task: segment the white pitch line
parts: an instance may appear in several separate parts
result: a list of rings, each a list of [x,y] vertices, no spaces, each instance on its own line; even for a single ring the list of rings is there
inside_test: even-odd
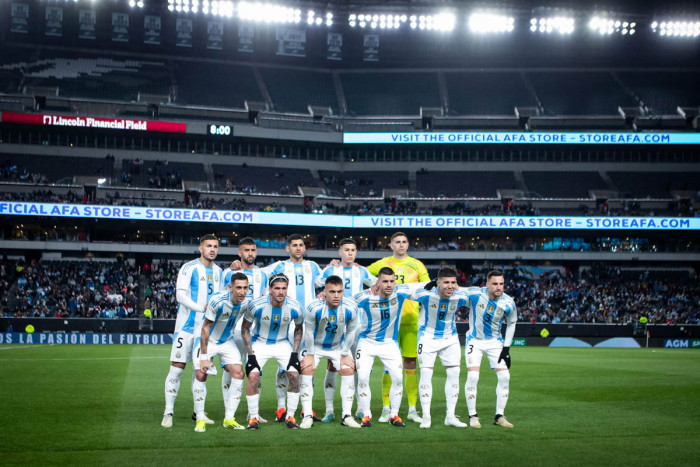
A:
[[[34,345],[22,345],[24,346],[10,345],[12,346],[4,347],[0,348],[0,350],[4,350],[19,349],[34,347]]]
[[[148,356],[144,357],[103,357],[81,358],[24,358],[2,359],[2,361],[34,361],[38,360],[47,361],[79,361],[102,360],[122,360],[145,359],[161,359],[166,360],[167,356],[156,357],[154,356]],[[31,345],[26,347],[32,347]]]

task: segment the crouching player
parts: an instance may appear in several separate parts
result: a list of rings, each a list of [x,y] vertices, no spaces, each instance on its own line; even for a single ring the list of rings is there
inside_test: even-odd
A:
[[[280,368],[286,369],[289,380],[289,386],[287,394],[287,416],[284,424],[291,429],[298,429],[294,416],[299,402],[299,379],[300,365],[298,353],[302,341],[304,312],[300,302],[286,296],[289,280],[282,272],[269,277],[269,294],[252,301],[246,308],[241,332],[248,356],[246,367],[247,381],[246,396],[250,418],[247,429],[256,430],[259,426],[259,385],[261,369],[270,358],[276,360]],[[294,341],[293,345],[289,342],[288,334],[289,326],[293,321],[296,325],[293,337]],[[251,338],[251,327],[254,323],[253,333]]]
[[[218,356],[222,365],[232,378],[225,405],[225,415],[223,423],[224,428],[243,429],[242,425],[238,424],[235,419],[235,413],[241,400],[243,384],[243,373],[241,355],[232,338],[232,333],[243,314],[243,310],[247,304],[246,297],[249,286],[247,275],[240,273],[236,273],[231,278],[231,282],[227,285],[228,291],[213,294],[206,309],[200,339],[194,350],[194,364],[196,375],[193,391],[195,397],[194,402],[197,419],[195,432],[205,432],[206,420],[204,416],[204,410],[207,391],[206,387],[207,371],[212,365],[213,356]]]
[[[300,424],[300,428],[307,429],[313,425],[312,406],[313,392],[313,375],[321,358],[325,358],[331,362],[334,368],[338,369],[341,376],[342,425],[360,429],[360,424],[354,420],[351,414],[354,395],[354,375],[355,365],[350,348],[356,339],[359,326],[358,310],[354,301],[344,297],[344,286],[342,277],[332,275],[325,280],[325,302],[321,300],[313,300],[307,307],[304,328],[304,337],[306,348],[306,354],[301,363],[301,373],[300,394],[303,411],[305,415]]]

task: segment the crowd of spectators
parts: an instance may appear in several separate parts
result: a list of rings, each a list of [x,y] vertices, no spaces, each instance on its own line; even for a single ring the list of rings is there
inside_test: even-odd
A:
[[[27,264],[20,260],[14,265],[15,287],[11,287],[3,293],[3,315],[11,317],[82,317],[123,318],[136,316],[139,303],[139,270],[126,262],[73,261],[32,261]]]
[[[48,179],[45,174],[31,172],[26,168],[21,168],[12,162],[10,161],[4,161],[0,167],[0,181],[11,182],[15,182],[37,184],[48,184]]]
[[[518,321],[533,323],[587,323],[636,324],[645,316],[650,324],[700,324],[700,285],[684,271],[656,271],[628,270],[596,263],[593,267],[572,271],[561,268],[550,268],[539,277],[526,279],[517,267],[506,267],[506,292],[514,298],[518,311]],[[80,317],[121,318],[138,316],[140,310],[149,309],[155,319],[175,318],[177,313],[176,282],[181,261],[157,261],[142,270],[126,262],[71,261],[25,262],[0,261],[1,274],[0,285],[2,313],[5,317]],[[487,269],[468,273],[459,270],[458,282],[463,286],[484,285]],[[459,309],[457,321],[468,321],[468,309]],[[145,281],[142,303],[139,297],[139,274]]]

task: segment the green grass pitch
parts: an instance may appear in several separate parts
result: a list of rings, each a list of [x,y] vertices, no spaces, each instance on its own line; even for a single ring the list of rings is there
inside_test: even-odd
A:
[[[484,427],[480,430],[449,428],[442,424],[444,409],[444,371],[438,363],[434,378],[433,428],[423,431],[412,421],[403,429],[376,423],[369,429],[354,430],[335,424],[317,423],[312,429],[292,431],[273,421],[256,432],[227,430],[221,427],[223,411],[219,376],[209,378],[207,412],[217,422],[204,433],[193,432],[190,364],[186,370],[177,403],[173,429],[161,429],[164,378],[168,370],[169,346],[94,346],[0,345],[0,399],[2,403],[0,430],[0,464],[157,465],[428,465],[699,465],[700,457],[700,353],[692,350],[650,349],[639,350],[514,348],[509,405],[505,413],[516,428],[509,430],[491,425],[495,404],[495,376],[483,359],[477,406]],[[265,366],[260,414],[272,421],[276,406],[272,362]],[[380,365],[376,362],[372,382],[374,418],[380,413]],[[463,390],[466,370],[462,368],[458,415],[467,418]],[[324,410],[322,389],[317,388],[313,406],[320,415]],[[245,400],[238,409],[238,421],[246,418]],[[404,418],[407,407],[404,395],[401,414]],[[335,414],[339,415],[340,403],[338,395]]]

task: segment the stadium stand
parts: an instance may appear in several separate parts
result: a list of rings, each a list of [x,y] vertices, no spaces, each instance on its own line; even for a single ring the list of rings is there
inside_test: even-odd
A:
[[[259,69],[269,92],[276,111],[308,114],[308,105],[330,107],[334,114],[338,114],[338,102],[336,97],[331,74],[327,72],[306,71],[264,67]]]
[[[677,115],[677,107],[700,107],[700,91],[697,85],[700,80],[700,72],[655,71],[647,72],[619,72],[620,78],[632,88],[643,104],[655,114],[660,115]]]
[[[328,189],[333,193],[337,193],[343,196],[383,196],[383,189],[392,188],[408,188],[408,173],[404,171],[372,172],[364,172],[346,171],[341,173],[326,171],[319,171],[319,175]]]
[[[696,193],[700,190],[700,173],[696,172],[657,172],[652,174],[644,173],[609,171],[608,174],[615,185],[626,197],[635,198],[658,198],[665,199],[673,197],[671,191],[676,190],[692,191]]]
[[[216,186],[219,191],[246,193],[273,193],[286,194],[297,193],[297,186],[318,186],[309,169],[296,169],[260,167],[237,166],[214,164],[212,168],[216,179]]]
[[[190,105],[202,105],[214,107],[244,108],[244,101],[264,101],[251,67],[231,64],[177,60],[174,63],[174,69],[175,103]]]
[[[182,189],[182,181],[193,181],[206,182],[207,177],[202,164],[161,161],[146,161],[138,159],[122,160],[122,172],[120,178],[121,183],[125,185],[132,186],[178,189]]]
[[[348,112],[352,115],[418,115],[421,107],[441,107],[437,73],[409,73],[405,72],[397,73],[368,73],[341,73],[342,84],[348,106]]]
[[[514,115],[516,106],[534,106],[538,103],[529,92],[519,73],[515,72],[494,72],[480,71],[478,72],[453,72],[445,73],[445,79],[447,87],[450,114],[491,116]]]
[[[516,180],[513,172],[499,171],[490,172],[482,171],[457,171],[453,172],[419,171],[417,175],[417,190],[425,196],[434,196],[492,198],[498,196],[497,189],[516,189]]]
[[[539,98],[546,114],[551,115],[619,115],[618,107],[634,106],[636,102],[614,79],[611,73],[605,72],[528,72],[527,76]]]
[[[39,184],[58,183],[66,183],[73,184],[75,176],[89,176],[112,177],[113,171],[113,161],[105,158],[90,158],[67,156],[56,157],[33,155],[29,156],[17,154],[18,155],[0,155],[1,180],[5,181],[26,182]]]
[[[604,189],[608,188],[598,172],[557,172],[555,173],[543,171],[524,171],[523,176],[528,190],[546,198],[590,198],[589,190]]]

